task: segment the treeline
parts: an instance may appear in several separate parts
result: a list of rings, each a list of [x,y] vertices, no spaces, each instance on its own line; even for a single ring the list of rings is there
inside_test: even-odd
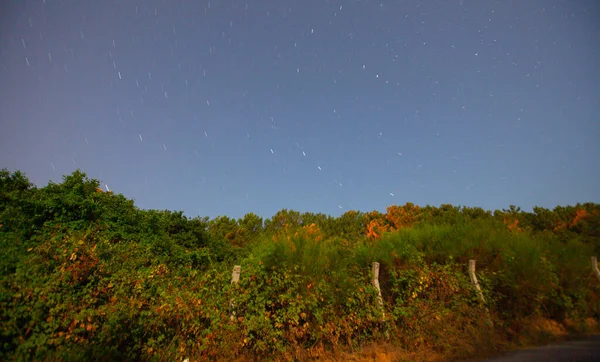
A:
[[[338,217],[283,209],[266,221],[252,212],[237,220],[226,216],[186,218],[182,212],[137,209],[133,202],[120,194],[102,191],[98,180],[90,179],[79,169],[62,180],[37,189],[22,172],[0,171],[0,299],[1,359],[114,359],[233,358],[276,356],[292,359],[372,342],[391,341],[407,350],[432,349],[452,358],[468,357],[498,347],[498,341],[516,341],[522,333],[522,326],[532,317],[548,318],[580,330],[586,318],[600,317],[599,288],[590,268],[589,257],[600,252],[600,205],[592,203],[523,212],[517,207],[496,211],[448,205],[419,207],[410,203],[388,207],[386,213],[350,211]],[[477,259],[479,276],[488,304],[479,303],[465,272],[467,259]],[[369,279],[370,262],[382,263],[381,279],[384,307],[381,311]],[[232,265],[242,265],[242,279],[238,285],[230,285]],[[493,320],[493,328],[484,321]]]

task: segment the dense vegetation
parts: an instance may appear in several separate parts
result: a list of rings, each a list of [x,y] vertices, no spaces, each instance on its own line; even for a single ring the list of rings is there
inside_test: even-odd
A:
[[[228,217],[188,219],[180,212],[137,209],[131,199],[99,189],[99,183],[78,170],[62,180],[37,189],[21,172],[0,171],[0,359],[103,360],[227,359],[262,358],[303,359],[330,351],[349,350],[371,343],[390,343],[409,351],[430,350],[454,358],[476,356],[478,351],[496,348],[500,342],[518,341],[528,320],[538,317],[565,323],[580,331],[586,319],[600,317],[600,283],[593,275],[589,257],[600,253],[600,205],[591,203],[522,212],[519,208],[490,212],[482,209],[448,205],[419,207],[412,204],[389,207],[386,213],[349,211],[336,219],[327,215],[281,210],[268,220],[251,213],[237,220]],[[482,305],[472,287],[467,272],[468,259],[476,259],[478,276],[487,303]],[[376,290],[370,282],[371,262],[380,261],[383,311],[379,306]],[[231,284],[232,266],[242,265],[240,283]]]

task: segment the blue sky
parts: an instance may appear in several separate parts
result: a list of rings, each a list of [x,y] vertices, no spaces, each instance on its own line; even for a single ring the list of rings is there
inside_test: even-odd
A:
[[[362,211],[381,210],[393,204],[439,205],[443,203],[499,209],[515,204],[528,211],[535,205],[548,207],[600,200],[600,21],[600,5],[595,1],[304,1],[119,1],[42,0],[4,3],[0,12],[0,167],[24,171],[37,186],[58,181],[78,168],[113,191],[133,199],[140,208],[181,210],[189,217],[226,215],[237,218],[250,211],[267,218],[282,208],[337,215],[352,209]]]

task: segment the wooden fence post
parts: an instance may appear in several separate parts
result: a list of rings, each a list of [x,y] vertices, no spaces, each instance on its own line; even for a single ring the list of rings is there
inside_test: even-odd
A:
[[[383,316],[385,319],[385,314],[383,308],[383,303],[380,285],[378,280],[379,276],[380,264],[377,262],[373,262],[372,265],[372,282],[373,286],[377,289],[378,293],[378,302],[379,306],[382,311]]]
[[[240,277],[241,270],[241,266],[237,265],[233,268],[231,284],[238,284]],[[236,314],[235,309],[235,303],[233,297],[230,302],[230,308],[232,308],[233,309],[230,316],[230,320],[234,322]]]
[[[232,283],[237,284],[239,281],[241,270],[241,266],[237,265],[235,266],[234,266],[232,274]]]
[[[592,265],[593,270],[597,278],[600,280],[600,269],[599,271],[597,263],[597,259],[594,255],[594,257],[591,257]]]
[[[494,325],[488,308],[485,306],[486,302],[479,284],[476,275],[475,271],[476,269],[476,260],[471,259],[470,261],[469,259],[469,273],[471,280],[472,284],[475,288],[479,298],[482,303],[485,307],[486,311],[488,315],[488,323],[492,326]]]
[[[486,302],[480,287],[475,273],[476,265],[476,261],[474,260],[469,260],[469,273],[471,280],[472,284],[475,288],[478,295],[481,301],[481,302],[485,304]]]

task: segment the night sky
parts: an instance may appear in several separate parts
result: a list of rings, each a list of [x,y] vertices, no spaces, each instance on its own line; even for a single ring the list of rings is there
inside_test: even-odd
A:
[[[0,6],[0,167],[22,171],[40,188],[79,168],[107,188],[134,200],[139,208],[181,210],[188,217],[226,215],[237,219],[250,211],[267,218],[282,208],[339,215],[349,210],[371,211],[411,202],[420,205],[454,204],[500,210],[514,204],[530,211],[533,206],[550,207],[600,200],[600,5],[598,1],[517,0],[363,1],[263,0],[258,1],[148,0],[139,1],[36,0],[3,2]]]

